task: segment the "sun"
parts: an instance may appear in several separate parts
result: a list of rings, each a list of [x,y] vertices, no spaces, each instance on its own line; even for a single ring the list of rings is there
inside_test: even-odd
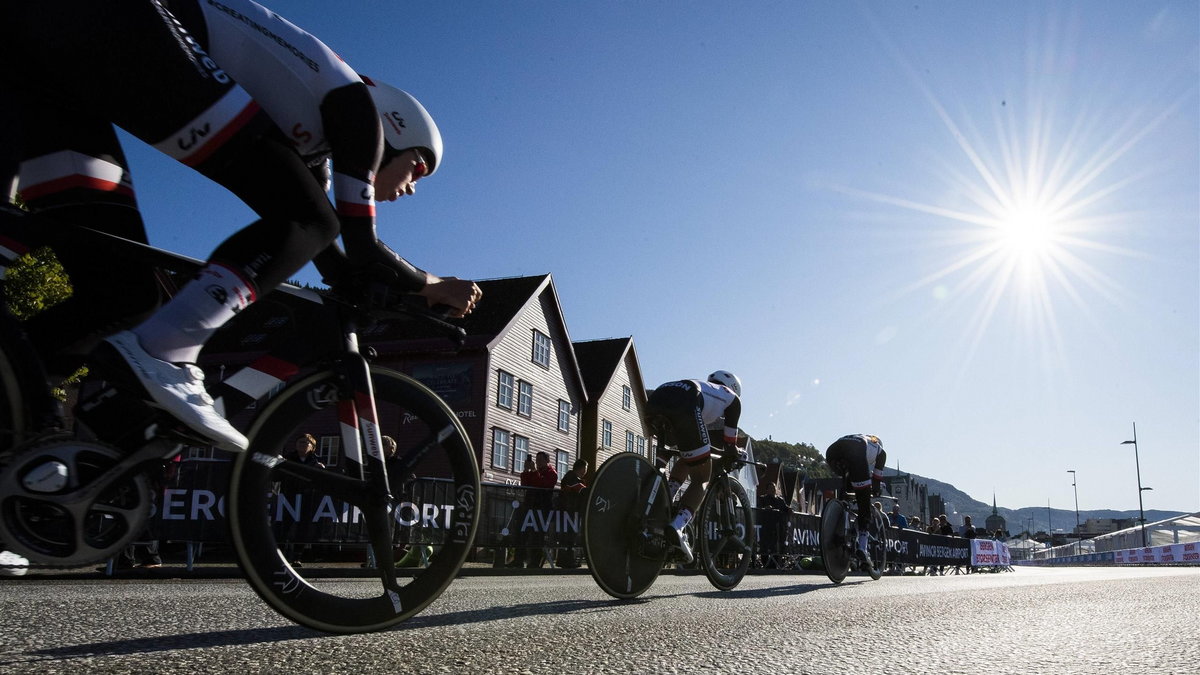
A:
[[[1060,227],[1056,214],[1044,206],[1035,204],[1015,208],[995,222],[994,240],[1000,250],[1014,257],[1022,263],[1035,263],[1053,255],[1056,239],[1056,232]]]

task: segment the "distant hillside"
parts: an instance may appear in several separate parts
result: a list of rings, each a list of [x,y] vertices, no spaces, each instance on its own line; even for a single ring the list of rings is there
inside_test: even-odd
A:
[[[1026,507],[1014,509],[997,505],[997,513],[1005,519],[1008,531],[1014,534],[1030,529],[1030,518],[1032,518],[1032,532],[1046,531],[1048,516],[1052,530],[1073,531],[1076,523],[1075,509],[1050,509],[1048,515],[1046,507]],[[961,515],[970,515],[977,526],[982,526],[992,513],[992,504],[975,499],[950,484],[915,474],[910,474],[918,481],[927,485],[929,495],[938,495]],[[1108,518],[1117,519],[1138,517],[1138,511],[1094,510],[1080,510],[1078,522],[1082,523],[1091,518]],[[1147,523],[1183,515],[1183,512],[1156,510],[1145,510]],[[885,475],[896,475],[896,470],[886,469]]]

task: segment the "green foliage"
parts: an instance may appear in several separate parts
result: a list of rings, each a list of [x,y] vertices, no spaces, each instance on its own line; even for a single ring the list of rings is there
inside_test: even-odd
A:
[[[824,461],[823,454],[810,444],[804,443],[799,444],[755,439],[753,443],[755,460],[759,462],[770,463],[778,459],[784,468],[801,470],[811,478],[821,478],[834,476],[832,472]]]
[[[46,246],[20,256],[8,270],[4,279],[4,289],[9,309],[18,319],[25,320],[32,316],[69,298],[73,292],[69,278],[54,253]]]

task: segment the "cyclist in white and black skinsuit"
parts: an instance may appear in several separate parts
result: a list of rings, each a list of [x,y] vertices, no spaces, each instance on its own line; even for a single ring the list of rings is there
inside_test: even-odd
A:
[[[680,502],[680,508],[667,532],[672,544],[680,550],[686,562],[691,563],[694,557],[683,531],[700,505],[711,471],[709,426],[724,417],[722,446],[726,462],[730,464],[740,456],[736,444],[741,408],[741,384],[739,379],[729,371],[720,370],[711,374],[706,381],[692,380],[673,381],[660,385],[649,396],[646,411],[648,423],[660,444],[677,448],[680,456],[667,481],[672,497],[687,477],[691,481]]]
[[[423,107],[407,93],[358,75],[318,39],[250,0],[59,0],[6,3],[0,14],[0,64],[10,76],[0,85],[4,110],[0,123],[0,189],[18,189],[27,206],[59,223],[77,223],[143,242],[147,240],[114,124],[231,190],[261,217],[220,244],[196,279],[142,323],[136,323],[157,301],[136,291],[150,287],[148,271],[106,264],[104,251],[65,252],[63,261],[76,285],[77,297],[28,326],[35,341],[49,354],[87,342],[79,327],[106,334],[124,326],[136,326],[107,338],[118,359],[102,345],[93,358],[133,372],[150,400],[225,449],[244,449],[247,440],[215,411],[193,365],[206,339],[230,318],[314,259],[327,281],[335,281],[352,269],[369,269],[400,291],[415,292],[464,316],[482,295],[473,282],[434,276],[414,267],[380,242],[375,233],[375,202],[413,193],[415,181],[441,167],[441,134]],[[331,161],[335,207],[327,197],[326,159]],[[340,234],[345,254],[334,243]]]
[[[857,505],[858,551],[867,564],[871,563],[867,550],[867,534],[872,511],[871,497],[881,495],[881,483],[886,460],[886,453],[879,438],[872,435],[855,434],[842,437],[829,446],[825,455],[827,463],[836,474],[845,478],[847,485],[854,491]]]

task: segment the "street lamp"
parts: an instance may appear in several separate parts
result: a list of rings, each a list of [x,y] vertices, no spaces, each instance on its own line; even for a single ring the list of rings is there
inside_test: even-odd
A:
[[[1138,456],[1138,449],[1136,437],[1136,421],[1133,424],[1133,440],[1126,440],[1120,444],[1133,444],[1135,451],[1135,466],[1137,474],[1137,478],[1139,497],[1139,518],[1141,525],[1141,536],[1143,549],[1147,544],[1145,530],[1145,521],[1142,494],[1145,491],[1141,485],[1140,474],[1140,462]]]
[[[1078,543],[1081,539],[1079,510],[1078,503],[1077,485],[1076,478],[1076,470],[1067,470],[1067,472],[1072,474],[1072,485],[1074,490],[1075,502],[1076,524],[1075,534],[1077,539],[1077,544],[1076,551],[1079,552]]]

